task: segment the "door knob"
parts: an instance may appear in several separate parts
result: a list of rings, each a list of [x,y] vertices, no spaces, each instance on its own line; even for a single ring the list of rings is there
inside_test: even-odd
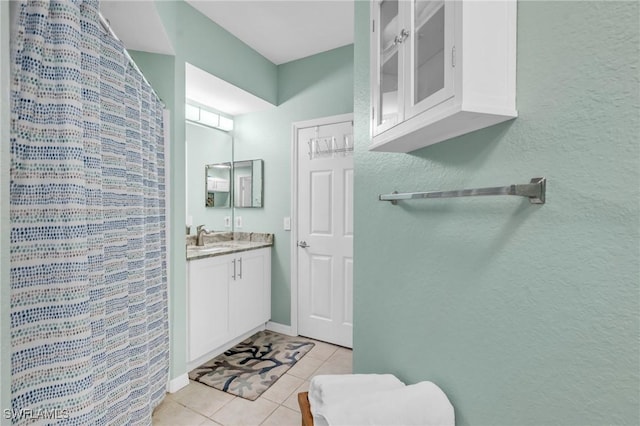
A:
[[[311,247],[305,242],[307,241],[300,241],[299,243],[298,241],[298,246],[302,248],[306,248]]]

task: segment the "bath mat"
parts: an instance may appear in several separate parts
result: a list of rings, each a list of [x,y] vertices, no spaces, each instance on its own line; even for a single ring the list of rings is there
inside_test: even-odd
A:
[[[314,343],[299,337],[292,337],[265,330],[257,333],[215,358],[198,367],[189,373],[189,378],[209,386],[241,397],[250,400],[255,400],[275,382],[313,347]]]

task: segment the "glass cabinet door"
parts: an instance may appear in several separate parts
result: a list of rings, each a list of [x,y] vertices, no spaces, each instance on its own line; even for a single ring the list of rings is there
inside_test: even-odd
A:
[[[399,93],[402,89],[400,72],[404,55],[402,51],[402,22],[399,8],[401,1],[397,0],[383,0],[377,2],[374,20],[374,34],[377,54],[374,60],[375,62],[373,69],[377,73],[376,77],[377,83],[374,88],[373,123],[373,135],[377,134],[395,125],[400,121],[403,107],[402,98]]]
[[[411,62],[404,74],[408,82],[406,86],[405,95],[407,103],[406,119],[439,103],[453,96],[453,71],[454,65],[453,36],[453,2],[438,0],[412,0],[411,5],[411,11],[410,15],[412,30],[411,36],[406,47],[410,49]]]

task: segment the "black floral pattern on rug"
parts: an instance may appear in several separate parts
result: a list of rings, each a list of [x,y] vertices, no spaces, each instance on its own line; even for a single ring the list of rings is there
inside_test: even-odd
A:
[[[255,400],[307,353],[313,348],[314,343],[299,337],[292,337],[265,330],[257,333],[215,358],[198,367],[189,373],[190,379],[249,400]]]

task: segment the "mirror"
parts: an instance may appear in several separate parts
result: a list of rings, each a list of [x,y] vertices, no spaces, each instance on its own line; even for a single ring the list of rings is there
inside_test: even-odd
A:
[[[186,184],[186,224],[191,227],[191,235],[195,234],[197,226],[203,224],[209,229],[215,231],[232,231],[231,225],[233,221],[231,175],[233,156],[233,139],[229,133],[217,129],[186,121],[186,156],[185,160]],[[229,188],[225,190],[225,179]],[[216,166],[226,164],[226,168]]]
[[[239,208],[256,208],[263,207],[263,160],[259,159],[257,160],[236,161],[233,163],[234,187],[234,207]]]
[[[229,208],[231,204],[231,194],[230,190],[231,174],[231,162],[226,162],[224,163],[210,164],[205,166],[205,207],[222,208]]]

